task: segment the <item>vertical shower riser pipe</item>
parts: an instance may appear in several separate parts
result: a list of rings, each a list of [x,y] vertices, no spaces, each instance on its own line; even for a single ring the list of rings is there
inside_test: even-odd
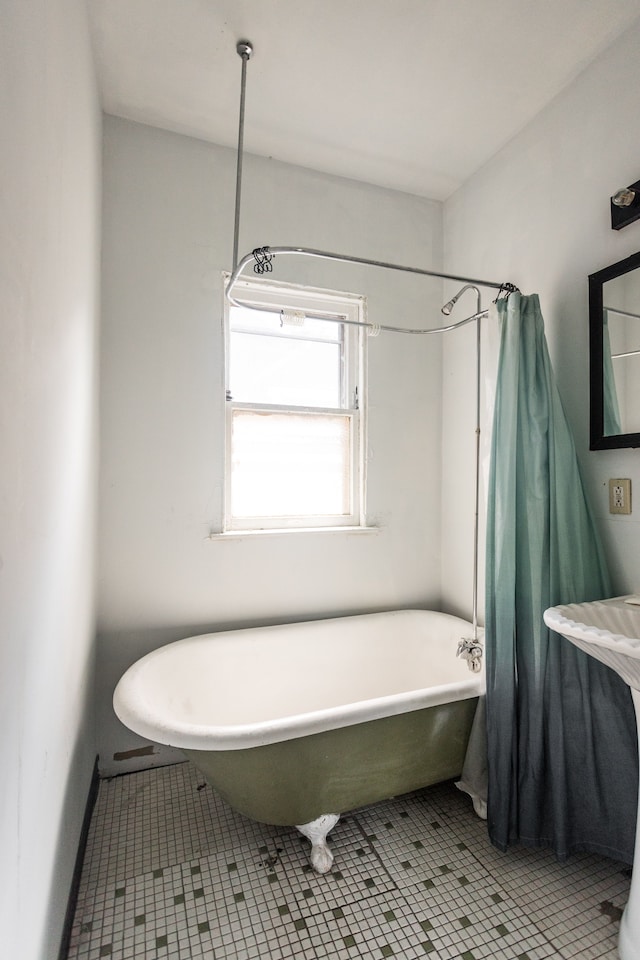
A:
[[[477,642],[478,636],[478,571],[479,533],[479,493],[480,471],[480,448],[481,428],[480,424],[481,396],[481,316],[478,315],[476,323],[476,423],[475,434],[476,438],[475,451],[475,479],[474,492],[475,496],[474,513],[473,577],[472,615],[473,635],[473,640]]]
[[[237,156],[236,183],[233,254],[233,271],[237,268],[238,257],[239,226],[241,203],[242,175],[244,144],[244,127],[246,83],[246,71],[247,63],[253,52],[252,44],[247,41],[241,41],[236,45],[237,52],[242,60],[241,87]]]

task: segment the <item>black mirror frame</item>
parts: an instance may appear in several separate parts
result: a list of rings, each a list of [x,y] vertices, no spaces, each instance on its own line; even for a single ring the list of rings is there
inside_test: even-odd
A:
[[[589,276],[590,381],[590,450],[595,450],[640,447],[640,433],[631,433],[611,435],[604,435],[603,341],[603,284],[640,267],[640,251]]]

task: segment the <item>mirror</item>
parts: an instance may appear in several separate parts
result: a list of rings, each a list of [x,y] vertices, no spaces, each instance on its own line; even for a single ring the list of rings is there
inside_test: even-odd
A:
[[[640,447],[640,252],[589,276],[590,352],[590,450],[630,447]]]

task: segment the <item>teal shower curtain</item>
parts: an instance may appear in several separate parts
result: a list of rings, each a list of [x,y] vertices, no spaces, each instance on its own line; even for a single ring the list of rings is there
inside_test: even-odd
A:
[[[611,596],[610,584],[597,532],[585,497],[572,438],[553,378],[537,294],[527,297],[516,293],[497,303],[501,340],[495,404],[488,499],[485,632],[487,673],[488,823],[490,840],[504,851],[510,842],[551,847],[560,859],[579,849],[597,852],[631,863],[633,858],[638,768],[635,718],[629,689],[615,673],[545,627],[542,615],[548,606]]]
[[[608,320],[608,316],[605,310],[603,322],[603,404],[604,434],[608,436],[617,435],[623,433],[617,395],[615,376],[613,367]]]

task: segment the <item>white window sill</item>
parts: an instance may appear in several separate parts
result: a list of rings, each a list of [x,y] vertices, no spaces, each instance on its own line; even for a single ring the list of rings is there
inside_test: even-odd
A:
[[[274,536],[286,536],[304,534],[329,534],[368,535],[380,533],[380,526],[333,526],[331,527],[314,527],[280,528],[252,530],[234,530],[217,533],[212,532],[205,539],[211,541],[220,541],[237,540],[247,538],[258,538]]]

